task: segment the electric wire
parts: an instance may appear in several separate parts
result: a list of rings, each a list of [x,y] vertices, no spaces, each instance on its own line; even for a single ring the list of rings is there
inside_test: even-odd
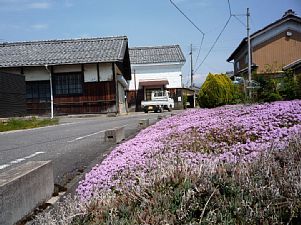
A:
[[[224,31],[228,25],[232,17],[233,16],[229,16],[228,20],[227,21],[219,34],[212,45],[208,52],[200,64],[194,71],[196,73],[203,64],[204,62],[210,54],[218,41]]]
[[[170,1],[177,9],[193,26],[200,32],[201,32],[202,35],[205,35],[205,33],[191,20],[178,6],[171,0]]]
[[[197,57],[195,61],[195,65],[196,64],[199,58],[203,43],[204,42],[205,34],[190,18],[175,4],[172,0],[170,0],[170,1],[179,12],[194,26],[202,35],[202,37],[200,47],[198,51],[198,53]]]
[[[229,14],[230,18],[232,16],[232,12],[230,2],[230,0],[226,1],[228,2]]]
[[[247,26],[237,17],[240,16],[247,16],[244,14],[232,14],[231,3],[230,5],[230,0],[227,0],[229,12],[229,16],[228,19],[220,32],[215,40],[207,53],[200,64],[198,65],[194,71],[195,74],[200,68],[208,57],[217,43],[223,33],[228,25],[232,17],[236,18],[242,25]],[[195,62],[195,66],[199,58],[205,35],[205,34],[188,16],[171,0],[170,1],[174,6],[190,23],[202,34],[202,38],[200,48]]]
[[[201,51],[204,39],[205,35],[203,35],[201,42],[200,48],[199,48],[196,60],[195,61],[195,65],[196,65],[200,56]]]
[[[237,21],[241,23],[244,27],[247,27],[245,23],[240,19],[239,18],[239,17],[235,15],[231,15],[236,19],[237,19]]]

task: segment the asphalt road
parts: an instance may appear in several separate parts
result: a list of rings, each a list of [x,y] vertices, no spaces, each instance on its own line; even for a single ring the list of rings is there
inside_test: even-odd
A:
[[[55,183],[64,186],[78,174],[82,172],[93,163],[99,163],[107,152],[114,146],[104,142],[104,131],[116,127],[125,126],[125,134],[127,138],[133,135],[138,131],[138,123],[139,119],[144,119],[149,118],[151,123],[155,123],[159,114],[151,113],[146,114],[142,113],[133,113],[125,116],[111,117],[101,116],[85,118],[74,118],[66,117],[60,118],[60,125],[48,127],[25,130],[0,133],[0,173],[3,172],[28,161],[50,160],[53,162]],[[169,115],[170,113],[165,112],[164,115]]]

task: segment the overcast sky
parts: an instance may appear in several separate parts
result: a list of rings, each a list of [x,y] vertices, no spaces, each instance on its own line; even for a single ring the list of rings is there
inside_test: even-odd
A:
[[[202,37],[201,33],[173,6],[169,0],[41,0],[0,0],[0,42],[6,42],[36,40],[63,39],[86,37],[100,37],[125,35],[129,37],[129,47],[180,44],[187,61],[183,69],[184,82],[188,85],[190,70],[190,44],[193,44],[194,67],[198,69],[194,78],[197,84],[201,83],[209,72],[220,73],[233,70],[233,65],[225,61],[246,34],[246,27],[242,24],[246,22],[246,16],[233,17],[215,46],[202,65],[198,67],[204,58],[229,17],[228,0],[173,0],[177,5],[205,34],[204,40],[198,60],[196,61]],[[246,14],[246,8],[250,7],[251,19],[251,32],[254,32],[282,17],[286,10],[292,9],[301,17],[301,0],[230,0],[232,14]]]

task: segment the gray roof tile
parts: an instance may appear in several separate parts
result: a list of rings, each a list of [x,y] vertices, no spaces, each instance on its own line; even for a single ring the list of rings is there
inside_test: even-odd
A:
[[[7,43],[0,43],[0,67],[36,66],[43,65],[77,64],[82,63],[109,62],[114,62],[123,60],[125,51],[126,51],[128,41],[126,36],[122,36],[118,37],[96,38],[61,40],[38,41]]]
[[[165,63],[179,63],[183,62],[184,63],[186,61],[184,56],[179,45],[171,45],[170,46],[166,46],[144,47],[138,47],[130,48],[129,51],[131,64],[146,64]]]

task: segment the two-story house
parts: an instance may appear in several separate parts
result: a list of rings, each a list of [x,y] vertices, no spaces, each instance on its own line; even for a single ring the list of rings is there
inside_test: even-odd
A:
[[[252,72],[259,74],[277,76],[283,74],[283,70],[290,65],[295,65],[301,58],[301,18],[296,15],[292,10],[288,10],[283,16],[283,17],[250,35],[251,43],[251,50]],[[234,63],[234,76],[245,76],[246,78],[248,64],[247,39],[245,37],[226,61]]]

